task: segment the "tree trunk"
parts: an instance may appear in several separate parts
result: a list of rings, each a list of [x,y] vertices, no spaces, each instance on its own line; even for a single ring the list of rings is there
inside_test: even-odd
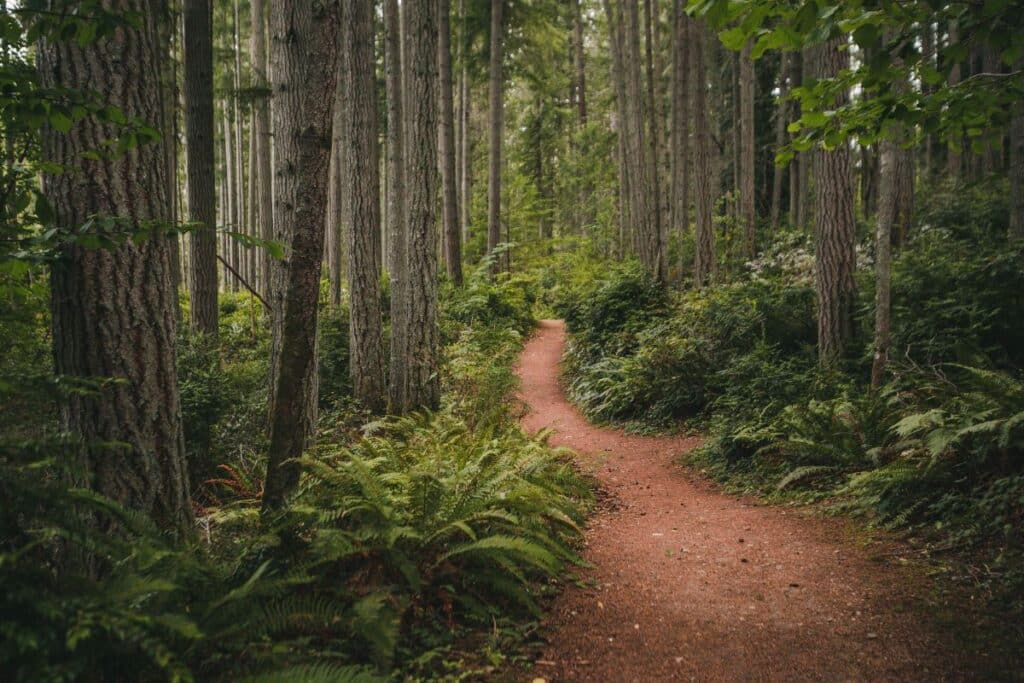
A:
[[[247,229],[245,217],[245,184],[243,160],[243,148],[244,134],[241,121],[241,62],[239,36],[240,32],[238,0],[233,1],[233,41],[232,48],[234,65],[233,80],[234,92],[231,97],[233,109],[233,154],[232,158],[235,202],[234,230],[239,233],[245,233]],[[241,244],[238,239],[231,239],[231,260],[239,275],[244,274],[245,269]],[[237,276],[232,279],[232,291],[236,292],[240,291],[241,279]]]
[[[1009,166],[1008,170],[1010,205],[1009,234],[1013,238],[1024,238],[1024,100],[1018,100],[1014,107],[1014,114],[1010,124],[1009,139]],[[1016,70],[1024,69],[1024,59],[1020,59],[1015,66]]]
[[[585,126],[588,120],[585,71],[584,30],[580,4],[580,0],[571,0],[572,4],[573,22],[574,57],[575,87],[576,102],[579,122],[581,126]]]
[[[947,154],[947,172],[950,178],[955,182],[959,181],[963,163],[962,155],[959,148],[959,144],[949,144]],[[961,64],[958,62],[953,64],[948,77],[948,87],[956,87],[961,81]],[[959,29],[958,21],[951,21],[948,26],[948,45],[952,45],[960,42]]]
[[[265,511],[280,507],[299,481],[300,468],[294,459],[302,455],[315,423],[317,395],[317,329],[319,289],[324,243],[324,218],[331,132],[333,97],[323,95],[335,91],[337,74],[339,15],[337,0],[320,2],[315,12],[309,0],[274,0],[271,17],[275,109],[274,123],[279,200],[276,204],[275,229],[289,246],[285,268],[279,273],[274,302],[274,325],[279,341],[271,362],[274,366],[270,418],[270,441],[263,507]]]
[[[212,30],[212,6],[210,0],[184,0],[184,74],[187,177],[187,194],[189,221],[197,224],[190,235],[190,322],[195,331],[216,337],[218,321],[217,294],[216,197],[214,167],[214,124]]]
[[[815,217],[817,224],[816,255],[816,278],[818,301],[818,341],[819,357],[823,365],[833,364],[843,353],[852,333],[854,295],[855,243],[855,220],[851,154],[849,147],[841,145],[830,151],[817,150],[814,155],[816,196]],[[840,50],[845,38],[836,38],[814,48],[814,63],[818,79],[833,78],[850,63],[848,53]],[[844,105],[848,96],[845,92],[837,99],[836,106]]]
[[[650,156],[648,161],[650,177],[652,222],[651,229],[654,233],[648,238],[652,241],[650,258],[656,278],[664,279],[667,267],[663,245],[660,169],[659,160],[662,144],[662,117],[659,104],[660,99],[656,97],[656,77],[654,67],[654,45],[657,5],[656,0],[644,0],[645,10],[645,53],[647,89],[647,116],[649,136]]]
[[[437,293],[437,226],[436,205],[438,184],[436,108],[406,106],[407,158],[405,178],[408,250],[407,256],[409,283],[406,295],[408,302],[406,356],[406,401],[400,413],[425,408],[434,409],[439,405]],[[407,60],[407,103],[437,102],[436,62],[438,46],[437,13],[431,2],[405,4]],[[497,99],[500,110],[500,50],[499,46]],[[492,110],[496,91],[492,80]],[[500,112],[491,112],[497,115],[500,130]],[[500,32],[500,8],[497,24]],[[498,179],[492,175],[492,185]]]
[[[385,56],[387,111],[386,171],[387,224],[386,228],[390,244],[389,259],[391,331],[389,402],[390,411],[397,413],[403,411],[406,404],[407,336],[409,306],[407,290],[408,277],[404,171],[403,98],[402,37],[398,0],[385,0]]]
[[[506,259],[504,255],[499,259],[495,258],[494,251],[501,241],[500,207],[501,201],[501,162],[503,138],[503,109],[502,64],[503,0],[491,0],[489,101],[488,208],[488,254],[492,260],[491,269],[492,275],[505,269]]]
[[[117,379],[93,394],[69,393],[59,406],[62,428],[81,440],[75,451],[82,484],[130,509],[146,514],[163,528],[179,536],[190,536],[192,521],[175,362],[176,327],[170,239],[158,231],[144,241],[107,249],[82,248],[69,241],[51,269],[54,371],[59,376]],[[47,127],[42,133],[42,158],[78,171],[43,177],[43,190],[54,208],[56,227],[70,234],[95,215],[121,219],[129,232],[145,230],[170,219],[170,188],[163,145],[141,144],[116,157],[92,161],[83,155],[96,150],[96,142],[119,137],[118,127],[90,116],[75,124],[66,135]],[[119,0],[106,3],[109,10],[139,16],[138,24],[125,24],[107,38],[82,46],[76,41],[39,43],[37,62],[43,87],[95,93],[98,100],[117,108],[129,118],[161,125],[161,72],[170,55],[160,49],[157,13],[148,12],[148,4],[137,0]]]
[[[459,171],[461,200],[459,205],[461,216],[460,221],[463,240],[466,244],[471,239],[472,209],[472,163],[473,159],[471,114],[473,105],[469,78],[468,59],[468,33],[464,6],[461,0],[460,5],[462,20],[462,33],[460,41],[463,56],[462,61],[462,72],[460,82],[462,107],[460,109],[461,122],[460,127],[461,142],[460,147],[462,151]]]
[[[696,287],[704,287],[710,280],[714,271],[714,236],[712,222],[713,199],[712,195],[713,169],[711,157],[711,133],[707,115],[707,75],[704,56],[706,34],[708,29],[702,23],[691,26],[690,55],[693,76],[692,89],[693,134],[695,151],[694,166],[694,175],[696,179],[696,215],[694,277]]]
[[[251,181],[258,184],[257,194],[259,223],[258,229],[254,226],[256,234],[263,240],[272,240],[275,234],[273,223],[274,217],[271,154],[273,140],[270,128],[269,82],[267,75],[266,23],[264,5],[264,0],[250,0],[251,42],[251,55],[253,74],[253,90],[254,94],[253,109],[252,134],[256,141],[256,174]],[[271,278],[274,260],[268,251],[264,249],[260,251],[259,278],[263,295],[269,299],[271,295]]]
[[[782,56],[779,74],[779,94],[776,108],[775,149],[776,153],[780,152],[786,143],[789,107],[788,99],[789,89],[788,77],[792,57],[791,53],[785,52]],[[783,186],[787,167],[776,166],[774,170],[772,187],[771,208],[771,228],[773,233],[778,230],[781,218]]]
[[[226,212],[223,257],[232,269],[237,270],[237,240],[227,234],[227,231],[235,232],[239,231],[239,208],[237,198],[237,179],[234,158],[234,137],[231,123],[232,111],[230,100],[225,99],[222,104],[222,126],[225,176],[222,193],[225,198]],[[229,269],[225,268],[225,281],[228,289],[233,292],[238,292],[238,279]]]
[[[685,269],[683,243],[686,234],[689,230],[690,218],[689,212],[690,206],[690,106],[690,48],[690,18],[684,13],[683,0],[674,0],[673,11],[673,36],[672,129],[671,141],[672,157],[672,202],[671,215],[680,246],[679,251],[680,280]]]
[[[374,18],[372,5],[361,0],[342,0],[344,5],[343,18],[342,57],[347,63],[341,71],[347,80],[343,105],[347,109],[341,141],[346,147],[345,160],[347,205],[351,208],[347,223],[348,267],[348,286],[350,302],[350,370],[354,396],[373,412],[381,412],[385,407],[384,353],[380,287],[380,233],[381,229],[377,102],[374,45]]]
[[[615,88],[617,148],[617,165],[619,184],[619,257],[624,256],[627,251],[627,239],[632,237],[632,208],[631,173],[628,160],[627,141],[630,131],[626,123],[629,109],[626,95],[622,31],[621,22],[613,11],[610,0],[604,0],[603,4],[609,29],[609,42],[612,59],[612,76]]]
[[[456,193],[456,171],[454,151],[454,114],[453,110],[450,23],[450,0],[437,0],[439,33],[438,40],[438,59],[440,102],[439,150],[442,186],[443,246],[447,273],[456,286],[461,286],[463,276],[462,271],[461,240],[458,205]]]
[[[804,172],[807,162],[806,157],[801,153],[795,153],[790,163],[789,172],[790,191],[789,195],[788,220],[791,226],[803,230],[802,215],[802,203],[805,190],[803,186]],[[802,86],[803,60],[803,53],[795,52],[791,54],[790,63],[789,81],[791,90]],[[797,121],[801,115],[801,105],[799,100],[793,100],[790,120]]]
[[[336,114],[332,127],[334,131],[332,143],[328,180],[328,206],[325,225],[325,247],[327,251],[328,283],[328,303],[335,308],[342,306],[342,283],[344,276],[342,267],[344,238],[342,233],[345,229],[344,188],[342,178],[345,155],[342,148],[341,130],[342,126],[340,118]],[[335,95],[334,106],[336,111],[344,107],[344,97],[340,87]],[[339,85],[345,84],[339,73]]]
[[[749,40],[739,56],[740,124],[740,179],[739,190],[740,216],[743,228],[744,249],[746,257],[752,259],[755,255],[755,121],[754,113],[755,83],[754,65],[751,56],[752,44]]]

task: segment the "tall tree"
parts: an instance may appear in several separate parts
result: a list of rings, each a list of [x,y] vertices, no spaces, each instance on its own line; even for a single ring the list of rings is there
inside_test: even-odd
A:
[[[407,298],[408,276],[405,195],[404,139],[402,45],[401,19],[397,0],[385,0],[385,53],[387,116],[386,165],[387,234],[390,245],[388,266],[391,296],[390,306],[391,322],[389,405],[392,412],[401,412],[406,406],[405,396],[407,365],[407,334],[409,303]]]
[[[660,73],[656,76],[654,57],[658,6],[656,0],[644,0],[645,14],[644,28],[645,34],[645,50],[647,114],[648,128],[650,186],[652,195],[651,203],[652,219],[651,229],[654,233],[655,243],[650,259],[658,259],[654,270],[663,278],[666,269],[665,252],[662,243],[663,234],[662,223],[661,189],[659,161],[662,145],[662,115],[660,105],[660,98],[656,94],[658,89],[656,84]]]
[[[603,0],[603,5],[609,30],[609,42],[612,59],[612,79],[614,83],[616,110],[617,153],[616,158],[619,186],[619,257],[623,256],[627,249],[627,240],[632,238],[632,209],[633,195],[631,188],[632,173],[629,167],[629,156],[627,152],[627,140],[630,128],[627,124],[630,109],[627,104],[623,50],[623,36],[621,19],[613,10],[610,0]]]
[[[460,224],[464,242],[468,242],[471,237],[472,214],[473,148],[472,127],[472,111],[473,103],[470,84],[469,57],[469,35],[464,1],[460,0],[460,12],[462,19],[460,40],[461,58],[460,99],[462,103],[460,110],[460,150],[461,148],[459,175],[460,193]]]
[[[502,151],[504,127],[503,80],[503,0],[491,0],[489,90],[489,102],[488,125],[489,136],[488,157],[488,253],[493,259],[495,249],[501,241],[501,187]],[[492,274],[504,269],[506,259],[503,255],[499,263],[497,258],[491,263]]]
[[[74,452],[85,485],[131,509],[147,514],[163,527],[182,536],[189,535],[192,525],[175,358],[176,324],[170,241],[157,226],[168,224],[171,214],[166,158],[162,144],[144,141],[120,156],[91,160],[100,141],[117,139],[121,131],[111,122],[90,116],[74,124],[65,135],[49,127],[42,132],[43,159],[76,171],[43,176],[43,190],[53,207],[56,226],[70,236],[93,216],[116,217],[128,231],[150,231],[149,238],[137,244],[130,240],[115,248],[91,249],[68,240],[51,270],[54,371],[61,376],[117,379],[93,394],[69,393],[60,405],[61,426],[80,440]],[[101,40],[83,45],[76,40],[40,42],[37,60],[42,86],[94,93],[103,102],[119,109],[127,118],[161,126],[161,73],[169,56],[159,38],[158,16],[142,0],[112,0],[104,5],[110,11],[139,17]]]
[[[778,78],[778,86],[779,94],[776,101],[775,116],[775,151],[779,151],[785,146],[786,142],[789,108],[788,96],[789,92],[789,82],[788,78],[790,70],[791,53],[786,52],[782,55]],[[773,232],[778,229],[781,218],[782,206],[782,193],[787,167],[776,166],[773,176],[771,203],[771,228]]]
[[[694,140],[694,176],[696,180],[695,196],[696,220],[695,239],[694,278],[696,286],[701,287],[708,283],[714,272],[714,236],[712,224],[712,185],[711,132],[707,114],[707,73],[704,54],[707,28],[702,22],[693,26],[690,32],[690,55],[692,78],[692,125]]]
[[[673,60],[671,145],[672,175],[672,198],[671,211],[673,230],[678,236],[680,246],[689,228],[690,189],[689,182],[690,160],[690,116],[689,105],[690,63],[689,32],[690,20],[683,10],[683,0],[674,0],[672,44]],[[684,250],[679,248],[680,278],[685,268]]]
[[[266,17],[264,0],[250,0],[250,34],[254,100],[252,119],[252,135],[255,140],[256,173],[252,180],[257,186],[257,195],[259,224],[257,234],[262,240],[270,240],[274,238],[273,218],[272,168],[271,164],[272,138],[270,127],[269,84],[267,74]],[[259,263],[259,275],[264,296],[270,295],[270,278],[272,267],[272,258],[269,251],[263,250]]]
[[[400,413],[423,408],[435,408],[439,405],[437,291],[437,225],[436,204],[438,187],[437,124],[435,107],[405,106],[407,144],[405,186],[408,250],[407,254],[408,272],[405,374],[406,379],[405,402]],[[405,84],[407,91],[406,103],[437,101],[437,13],[431,2],[404,4],[407,66]]]
[[[586,90],[585,57],[584,30],[583,19],[579,0],[571,0],[571,6],[573,26],[573,45],[574,87],[578,119],[581,126],[587,124],[588,116]]]
[[[440,104],[439,109],[439,149],[442,190],[443,245],[447,273],[456,285],[462,285],[460,217],[457,203],[452,75],[450,25],[450,0],[437,0],[439,33],[438,40],[438,59]]]
[[[1011,236],[1015,238],[1024,238],[1024,98],[1016,103],[1011,121],[1008,140],[1009,144],[1009,162],[1008,171],[1010,195],[1010,212],[1009,231]],[[1018,70],[1024,69],[1024,58],[1018,60],[1014,67]]]
[[[751,259],[755,254],[755,119],[754,111],[755,97],[755,81],[754,64],[751,56],[752,42],[748,41],[744,46],[739,56],[739,102],[740,148],[739,152],[740,172],[739,192],[740,196],[740,217],[743,228],[744,250],[746,256]]]
[[[380,288],[380,197],[377,101],[374,44],[374,26],[373,5],[362,0],[342,0],[343,8],[342,60],[347,62],[341,71],[346,81],[342,104],[347,110],[343,118],[342,144],[346,146],[344,157],[347,180],[344,184],[347,205],[348,285],[350,301],[350,369],[354,396],[375,412],[385,408],[384,352]]]
[[[831,150],[817,150],[814,154],[815,202],[815,220],[817,224],[816,253],[816,275],[819,359],[826,365],[834,363],[842,354],[852,334],[853,308],[854,301],[855,235],[856,230],[852,181],[853,170],[850,147],[840,145]],[[833,78],[849,65],[849,60],[844,37],[837,37],[812,49],[812,61],[816,78]],[[849,95],[844,92],[837,97],[836,106],[844,105]]]
[[[317,326],[319,289],[324,243],[324,220],[330,148],[333,98],[323,94],[335,92],[338,52],[339,9],[337,0],[274,0],[271,16],[273,67],[275,161],[279,201],[275,205],[274,228],[288,246],[288,255],[275,284],[273,328],[278,342],[272,349],[273,378],[270,417],[270,442],[263,506],[266,511],[281,506],[299,480],[299,468],[294,459],[302,454],[315,421],[317,394]]]
[[[189,241],[190,249],[190,322],[195,330],[215,337],[218,328],[216,241],[216,201],[214,163],[214,108],[212,34],[212,6],[210,0],[184,0],[184,77],[188,215],[190,221],[196,224]]]

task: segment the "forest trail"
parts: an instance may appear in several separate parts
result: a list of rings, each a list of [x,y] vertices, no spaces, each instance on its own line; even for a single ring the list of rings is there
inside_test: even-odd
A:
[[[899,547],[879,542],[865,547],[844,520],[816,518],[720,493],[675,462],[679,454],[700,442],[695,437],[644,437],[593,426],[566,400],[557,377],[566,333],[562,321],[546,320],[526,345],[520,360],[521,397],[530,409],[521,422],[526,430],[554,429],[550,443],[576,449],[581,467],[599,480],[602,500],[587,526],[584,558],[593,568],[583,570],[584,587],[569,587],[556,601],[543,631],[549,642],[527,679],[543,678],[549,681],[911,681],[961,680],[966,677],[948,637],[930,629],[918,606],[925,590],[898,561]]]

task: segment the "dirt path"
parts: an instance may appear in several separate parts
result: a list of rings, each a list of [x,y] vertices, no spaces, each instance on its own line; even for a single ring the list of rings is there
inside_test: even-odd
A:
[[[841,520],[823,520],[715,492],[673,462],[680,453],[697,444],[696,438],[634,436],[589,425],[565,398],[557,380],[565,334],[561,321],[543,321],[537,334],[528,342],[520,360],[521,396],[530,409],[522,424],[532,432],[548,426],[555,430],[550,442],[577,449],[582,467],[594,473],[608,498],[588,525],[584,558],[594,567],[584,572],[588,588],[570,588],[557,600],[545,629],[549,644],[528,678],[540,677],[553,681],[926,681],[966,679],[943,637],[923,626],[918,597],[907,572],[895,566],[899,547],[862,546]]]

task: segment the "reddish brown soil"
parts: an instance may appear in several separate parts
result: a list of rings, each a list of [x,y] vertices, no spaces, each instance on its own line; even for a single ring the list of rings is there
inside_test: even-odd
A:
[[[565,333],[561,321],[543,321],[539,331],[527,344],[520,361],[521,395],[529,410],[522,423],[530,432],[552,427],[551,443],[576,449],[580,466],[596,476],[603,500],[586,530],[584,587],[569,587],[556,601],[544,629],[549,644],[526,678],[562,681],[929,681],[970,679],[946,637],[929,627],[921,596],[928,592],[898,560],[900,547],[884,543],[867,544],[843,521],[816,517],[719,493],[676,462],[679,455],[699,442],[694,437],[642,437],[590,425],[565,398],[557,377]]]

